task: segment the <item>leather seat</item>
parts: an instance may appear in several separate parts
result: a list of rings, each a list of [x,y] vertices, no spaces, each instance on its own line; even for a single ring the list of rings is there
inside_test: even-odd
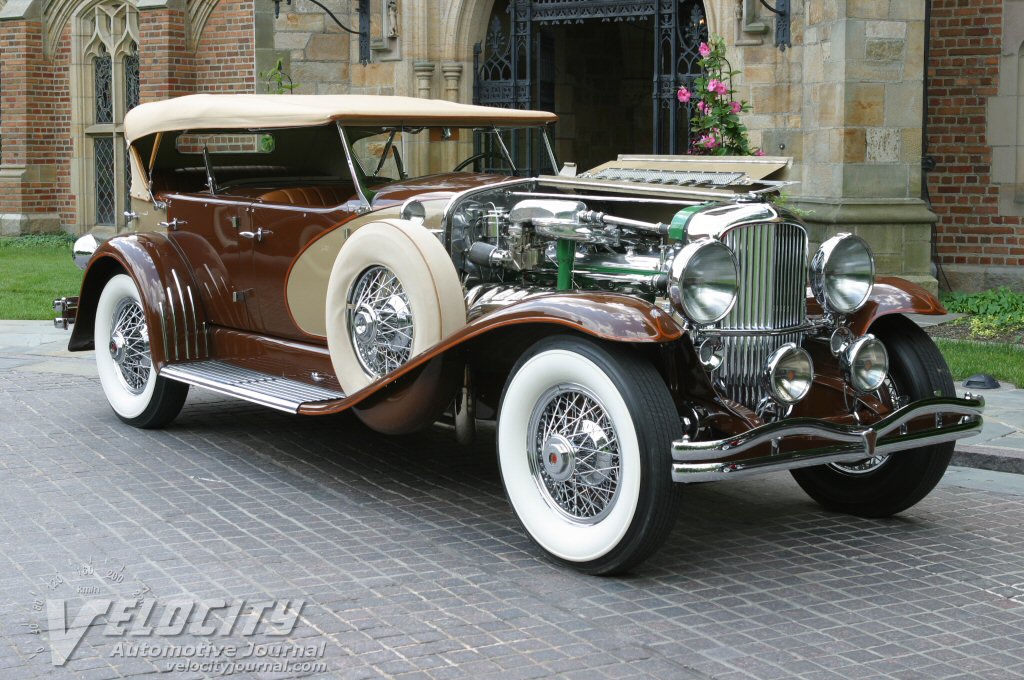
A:
[[[263,194],[259,197],[265,202],[274,203],[283,203],[293,205],[303,205],[319,207],[331,207],[339,205],[349,200],[354,194],[354,186],[350,183],[336,184],[314,185],[281,188]]]

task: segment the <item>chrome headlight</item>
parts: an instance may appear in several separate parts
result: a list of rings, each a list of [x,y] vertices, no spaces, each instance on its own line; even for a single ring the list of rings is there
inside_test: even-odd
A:
[[[721,242],[708,239],[689,244],[678,253],[672,263],[668,294],[675,308],[695,324],[708,325],[719,321],[729,313],[736,301],[738,285],[738,270],[735,258],[730,248]]]
[[[846,380],[858,393],[869,393],[878,390],[883,384],[888,372],[888,356],[884,345],[872,335],[868,334],[847,345],[841,356],[840,363]]]
[[[763,376],[764,386],[775,401],[784,405],[796,404],[805,397],[812,386],[814,373],[810,354],[793,343],[786,343],[770,356],[765,366]]]
[[[843,232],[825,241],[817,251],[811,262],[811,284],[814,295],[826,311],[848,314],[857,311],[867,300],[873,287],[875,276],[875,262],[869,247],[862,238]]]

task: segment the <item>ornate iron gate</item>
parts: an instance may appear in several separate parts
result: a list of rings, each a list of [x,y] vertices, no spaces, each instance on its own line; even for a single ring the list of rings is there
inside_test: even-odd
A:
[[[474,103],[509,108],[553,109],[553,69],[550,63],[551,50],[536,27],[551,24],[574,24],[594,20],[614,21],[644,19],[652,19],[655,49],[652,58],[652,81],[653,153],[681,153],[688,149],[690,110],[679,103],[676,95],[679,85],[692,86],[693,79],[699,75],[699,43],[709,39],[703,3],[699,0],[508,0],[507,12],[501,12],[499,2],[492,14],[485,41],[474,46]]]

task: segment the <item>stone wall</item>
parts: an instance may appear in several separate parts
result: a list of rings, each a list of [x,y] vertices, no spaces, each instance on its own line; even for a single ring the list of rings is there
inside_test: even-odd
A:
[[[725,33],[733,64],[742,71],[739,93],[750,101],[753,111],[745,117],[754,141],[768,154],[792,156],[795,163],[788,177],[801,183],[788,190],[794,206],[802,211],[816,243],[841,230],[859,234],[873,245],[881,272],[900,275],[934,290],[937,284],[930,270],[930,231],[935,218],[921,197],[921,150],[923,107],[924,4],[894,0],[849,0],[845,3],[811,0],[793,3],[792,47],[783,52],[770,45],[771,30],[765,38],[744,29]],[[754,3],[749,3],[740,25],[773,23]]]
[[[953,0],[933,0],[931,23],[928,154],[936,160],[936,169],[928,175],[928,187],[934,208],[939,217],[937,251],[941,266],[940,283],[958,290],[977,290],[1005,284],[1024,291],[1024,71],[1021,67],[1024,38],[1024,3],[1020,0],[973,0],[968,4]]]

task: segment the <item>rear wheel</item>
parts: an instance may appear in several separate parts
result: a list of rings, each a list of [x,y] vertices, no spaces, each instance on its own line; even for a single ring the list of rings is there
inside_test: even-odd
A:
[[[162,427],[173,420],[181,410],[188,392],[188,385],[158,376],[152,364],[149,342],[149,331],[140,294],[132,278],[124,274],[114,275],[105,285],[97,305],[94,330],[96,364],[103,391],[115,414],[123,421],[132,426],[149,429]]]
[[[954,449],[954,442],[949,442],[905,451],[892,455],[882,455],[849,464],[838,464],[794,470],[792,474],[799,485],[816,501],[826,508],[859,516],[876,518],[890,516],[913,506],[927,495],[940,480],[948,465]],[[956,396],[951,375],[943,357],[929,336],[908,318],[894,315],[880,319],[871,330],[884,344],[890,357],[890,373],[879,395],[882,401],[897,407],[905,396],[910,402],[936,396]]]
[[[675,520],[675,492],[671,478],[671,441],[680,434],[677,415],[665,383],[650,363],[632,354],[576,337],[557,337],[540,341],[517,363],[503,391],[497,427],[499,464],[506,492],[516,515],[533,541],[553,560],[589,573],[608,574],[626,571],[651,555],[669,534]]]

